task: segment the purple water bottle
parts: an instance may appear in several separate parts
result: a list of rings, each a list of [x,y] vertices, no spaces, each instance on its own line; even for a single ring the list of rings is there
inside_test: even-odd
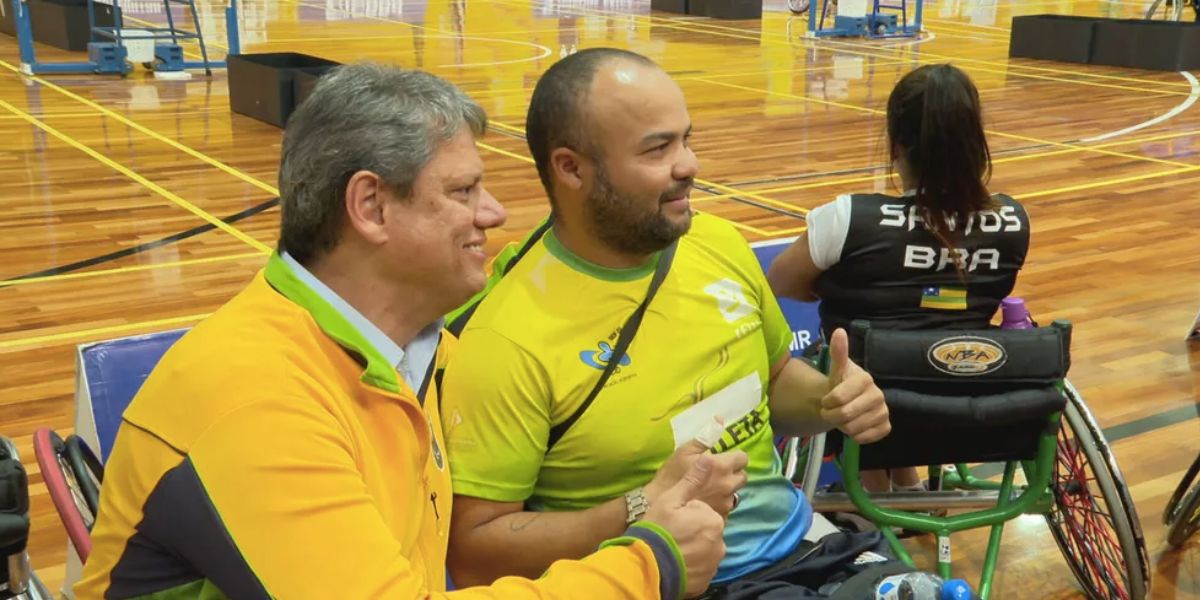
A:
[[[1001,303],[1002,316],[1001,329],[1029,329],[1035,326],[1022,298],[1014,297],[1004,298]]]

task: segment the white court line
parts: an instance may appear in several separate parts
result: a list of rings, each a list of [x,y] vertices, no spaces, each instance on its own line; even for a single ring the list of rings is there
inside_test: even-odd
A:
[[[1185,100],[1166,113],[1154,118],[1138,124],[1119,130],[1087,138],[1083,138],[1080,142],[1096,142],[1120,136],[1158,124],[1174,117],[1191,107],[1200,97],[1200,83],[1195,76],[1188,72],[1181,71],[1180,74],[1186,78],[1191,86],[1191,92]]]
[[[534,43],[516,40],[460,35],[437,36],[426,36],[426,39],[458,39],[497,42],[527,46],[543,51],[537,56],[503,61],[476,63],[462,63],[438,65],[439,68],[462,67],[477,67],[501,65],[535,61],[551,55],[552,51],[549,47]]]
[[[919,37],[914,40],[910,40],[892,43],[882,43],[878,46],[885,47],[897,47],[912,46],[932,41],[937,37],[934,31],[928,30],[926,32],[928,35],[924,37]]]
[[[940,24],[969,26],[989,30],[993,30],[1006,33],[1011,33],[1010,29],[997,26],[976,23],[964,21],[957,21],[942,19],[926,19],[929,23]]]

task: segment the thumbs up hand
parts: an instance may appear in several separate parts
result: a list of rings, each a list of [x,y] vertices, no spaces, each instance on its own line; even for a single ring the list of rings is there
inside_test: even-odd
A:
[[[748,479],[745,470],[749,458],[743,451],[737,450],[714,455],[709,451],[720,439],[724,428],[718,423],[714,423],[699,433],[695,439],[690,440],[679,447],[660,468],[652,481],[645,486],[645,494],[653,507],[658,497],[675,486],[703,462],[711,472],[694,497],[708,504],[723,517],[728,516],[740,500],[737,491],[743,487]]]
[[[891,430],[889,415],[882,390],[877,387],[869,374],[849,359],[848,337],[844,329],[836,329],[830,341],[830,367],[828,377],[829,391],[821,400],[821,416],[827,423],[840,430],[860,444],[875,442],[886,436]]]
[[[711,484],[715,473],[714,464],[719,457],[706,453],[697,455],[686,473],[670,488],[651,501],[645,520],[659,525],[669,532],[674,539],[682,555],[686,571],[686,597],[692,597],[703,593],[717,570],[727,550],[723,539],[724,521],[718,513],[701,499]]]

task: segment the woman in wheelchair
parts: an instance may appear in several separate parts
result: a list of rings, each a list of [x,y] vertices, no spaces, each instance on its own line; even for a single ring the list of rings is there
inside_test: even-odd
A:
[[[898,173],[903,192],[899,195],[873,193],[844,195],[811,211],[807,217],[808,229],[772,263],[767,277],[776,295],[807,301],[822,300],[819,309],[824,337],[858,319],[868,320],[873,328],[904,329],[987,329],[1002,299],[1010,293],[1027,255],[1030,225],[1025,209],[1010,196],[990,193],[987,187],[992,168],[977,89],[965,73],[950,64],[922,66],[904,76],[893,90],[887,103],[887,138],[892,172]],[[924,489],[915,467],[892,471],[863,471],[861,480],[868,491]]]

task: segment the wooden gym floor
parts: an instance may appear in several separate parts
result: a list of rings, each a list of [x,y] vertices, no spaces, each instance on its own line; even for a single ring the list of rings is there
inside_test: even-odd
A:
[[[1200,448],[1196,404],[1200,388],[1200,350],[1182,341],[1200,306],[1200,201],[1198,82],[1190,74],[1121,70],[1007,58],[1008,26],[1015,15],[1047,13],[1134,17],[1144,9],[1142,1],[936,0],[925,5],[927,35],[920,42],[808,41],[798,36],[808,21],[788,14],[781,0],[769,0],[762,21],[716,21],[650,13],[647,0],[409,0],[246,0],[242,5],[244,51],[299,51],[345,62],[365,58],[427,69],[458,83],[489,110],[494,128],[483,144],[490,190],[509,207],[510,221],[491,248],[525,232],[547,209],[520,133],[530,92],[539,74],[572,47],[623,46],[651,56],[676,76],[688,96],[703,173],[695,206],[736,223],[750,240],[793,236],[804,230],[804,211],[848,191],[889,190],[882,152],[882,111],[893,82],[916,65],[951,60],[974,77],[984,99],[996,168],[992,188],[1023,200],[1034,222],[1031,256],[1017,286],[1039,320],[1071,319],[1076,325],[1072,379],[1110,435],[1143,522],[1155,574],[1153,598],[1200,598],[1200,539],[1180,551],[1167,551],[1159,517],[1169,493]],[[33,477],[33,564],[55,590],[63,579],[66,541],[33,459],[30,435],[41,425],[68,432],[73,422],[74,346],[85,342],[194,324],[236,292],[262,264],[277,235],[276,176],[280,130],[230,112],[224,72],[185,81],[157,81],[138,71],[127,79],[93,76],[20,77],[16,41],[0,35],[0,363],[0,434],[15,438]],[[1041,518],[1024,517],[1007,528],[995,598],[1082,598]],[[224,55],[222,3],[200,2],[201,20],[217,57]],[[968,575],[982,562],[982,535],[965,535],[954,557]],[[129,18],[163,23],[161,2],[122,2]],[[39,45],[40,60],[66,60],[67,54]]]

